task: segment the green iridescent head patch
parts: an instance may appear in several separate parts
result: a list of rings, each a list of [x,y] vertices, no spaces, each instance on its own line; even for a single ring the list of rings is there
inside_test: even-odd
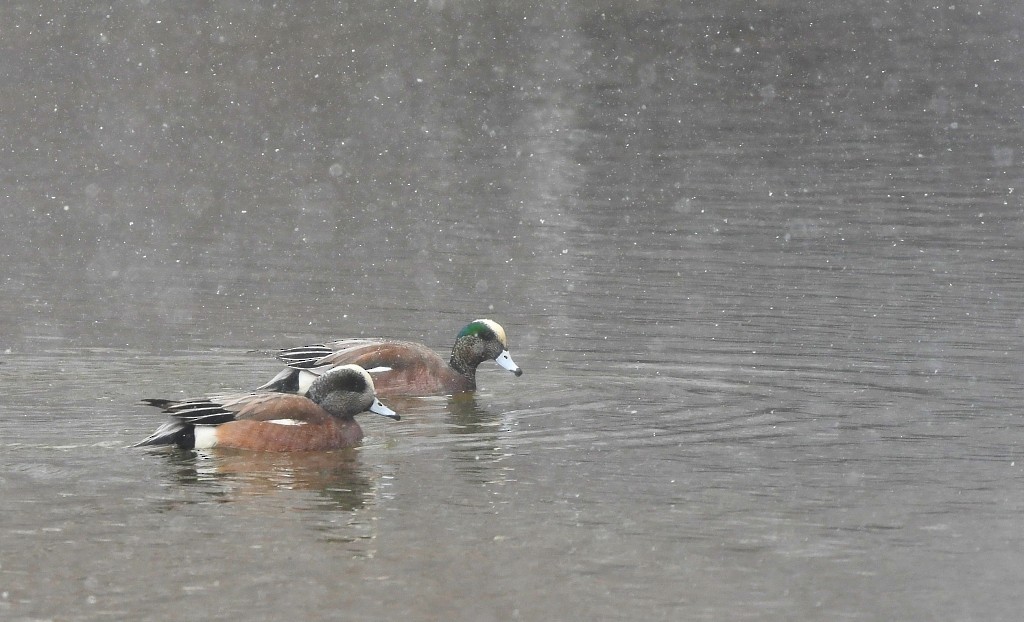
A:
[[[459,338],[473,335],[478,336],[483,339],[496,338],[502,345],[507,347],[507,339],[504,329],[494,321],[486,319],[479,319],[472,322],[461,330],[458,336]]]

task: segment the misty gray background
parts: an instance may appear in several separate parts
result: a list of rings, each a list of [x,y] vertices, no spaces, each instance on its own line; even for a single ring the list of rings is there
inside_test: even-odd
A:
[[[0,387],[0,617],[15,620],[169,619],[187,612],[209,619],[593,620],[1016,620],[1020,611],[1024,356],[1023,12],[1017,2],[467,2],[172,3],[8,2],[0,11]],[[489,316],[506,327],[521,379],[485,363],[478,393],[466,399],[395,400],[401,423],[362,417],[367,437],[360,449],[314,456],[196,455],[126,449],[163,421],[137,400],[255,387],[276,372],[273,349],[361,334],[416,339],[446,353],[462,325]]]

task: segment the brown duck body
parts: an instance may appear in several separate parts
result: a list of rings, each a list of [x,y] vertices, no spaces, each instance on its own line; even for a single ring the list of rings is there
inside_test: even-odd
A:
[[[370,372],[380,395],[429,395],[458,393],[476,389],[475,366],[460,372],[435,352],[423,344],[406,341],[391,341],[380,339],[343,339],[324,344],[333,352],[320,360],[323,364],[333,366],[349,364],[357,364]]]
[[[222,407],[235,413],[235,420],[217,426],[214,430],[217,447],[244,449],[264,451],[323,451],[355,446],[363,439],[364,434],[362,428],[352,415],[337,417],[330,414],[322,407],[304,396],[278,393],[230,396],[219,396]]]

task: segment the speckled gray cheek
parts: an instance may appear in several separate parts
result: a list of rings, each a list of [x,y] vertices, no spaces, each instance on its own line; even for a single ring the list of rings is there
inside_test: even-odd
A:
[[[347,392],[342,393],[336,392],[329,395],[321,404],[322,407],[334,416],[350,416],[355,413],[360,412],[369,407],[370,399],[363,399],[362,394]]]
[[[475,358],[482,357],[486,355],[487,351],[487,344],[483,341],[478,339],[473,342],[471,350]]]

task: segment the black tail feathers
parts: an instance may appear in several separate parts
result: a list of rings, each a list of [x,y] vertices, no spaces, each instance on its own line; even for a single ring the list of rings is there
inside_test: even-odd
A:
[[[183,449],[193,449],[195,445],[194,426],[177,420],[173,420],[161,425],[154,434],[131,446],[135,447],[165,445],[176,445]]]

